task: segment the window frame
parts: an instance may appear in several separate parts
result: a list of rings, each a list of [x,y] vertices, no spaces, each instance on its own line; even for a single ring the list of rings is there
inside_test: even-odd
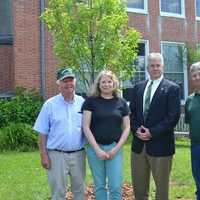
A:
[[[195,0],[195,12],[196,20],[199,21],[200,21],[200,16],[197,15],[197,7],[196,9],[197,2],[196,4],[197,0]]]
[[[185,0],[181,0],[181,14],[176,13],[166,12],[162,11],[161,6],[161,1],[163,0],[159,0],[160,14],[160,16],[170,17],[181,18],[185,18]]]
[[[13,35],[11,34],[7,34],[3,35],[5,34],[0,34],[0,45],[8,45],[13,44]]]
[[[148,57],[149,53],[149,41],[144,39],[140,40],[140,43],[143,43],[145,46],[145,54],[146,52],[145,57],[145,67],[144,65],[145,68],[145,72],[144,70],[145,75],[145,79],[149,78],[148,77],[147,66]],[[124,87],[124,85],[122,85],[123,90],[124,89],[133,87],[131,84],[131,87]],[[137,72],[136,70],[135,72]],[[129,81],[128,79],[127,81]]]
[[[144,2],[144,9],[132,8],[127,6],[127,12],[130,12],[144,14],[148,14],[148,0],[143,0]]]
[[[183,85],[184,89],[183,87],[184,93],[184,99],[181,99],[181,105],[185,105],[186,98],[188,97],[188,76],[187,61],[187,51],[185,55],[183,58]],[[161,50],[162,55],[163,53],[163,44],[167,44],[182,45],[183,47],[187,45],[186,44],[182,42],[166,41],[162,41],[160,42]]]
[[[8,5],[9,3],[10,14],[9,12],[10,16],[9,14],[10,20],[9,18],[10,24],[7,25],[12,27],[9,28],[11,28],[11,32],[5,33],[0,33],[0,44],[2,45],[6,45],[13,44],[13,23],[12,8],[12,2],[11,0],[7,0]]]
[[[145,74],[145,79],[148,79],[149,74],[148,76],[147,66],[149,51],[149,40],[148,40],[142,39],[144,40],[140,40],[140,44],[141,43],[145,44],[145,53],[146,51],[145,60],[145,72],[144,70]]]
[[[143,43],[145,46],[145,57],[144,55],[145,59],[144,57],[145,64],[144,68],[145,66],[145,72],[144,70],[145,76],[145,81],[148,77],[147,66],[148,57],[149,53],[149,40],[142,39],[141,38],[140,43]],[[126,85],[124,87],[123,81],[122,84],[122,97],[125,91],[124,90],[133,88],[135,86],[132,84],[131,83],[129,87],[125,87]],[[127,102],[129,103],[128,99]],[[129,81],[128,79],[127,81]],[[137,81],[136,83],[138,83]]]

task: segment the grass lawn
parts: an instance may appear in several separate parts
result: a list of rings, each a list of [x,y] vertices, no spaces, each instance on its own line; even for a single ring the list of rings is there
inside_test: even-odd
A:
[[[39,152],[35,152],[21,153],[14,152],[10,152],[0,153],[0,200],[48,200],[49,194],[47,179],[45,171],[41,168],[40,163]],[[195,189],[194,184],[191,173],[190,159],[189,142],[187,139],[178,139],[176,143],[176,154],[174,158],[173,167],[171,175],[170,188],[170,200],[191,200],[195,199],[194,194]],[[126,182],[131,182],[130,169],[130,145],[129,143],[124,146],[124,178]],[[151,186],[151,199],[154,200],[155,187],[152,183]],[[87,182],[90,183],[92,182],[91,174],[89,170],[87,170]]]

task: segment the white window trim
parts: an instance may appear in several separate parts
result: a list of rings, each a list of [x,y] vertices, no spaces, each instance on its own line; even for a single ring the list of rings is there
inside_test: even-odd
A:
[[[184,86],[184,98],[185,99],[181,100],[181,105],[185,105],[186,98],[188,97],[188,77],[187,62],[187,56],[186,56],[183,61],[183,70]],[[163,44],[174,44],[183,45],[184,47],[185,43],[180,42],[166,41],[161,41],[160,46],[161,44],[161,53],[163,53]]]
[[[199,21],[200,21],[200,16],[197,16],[196,7],[196,0],[195,1],[195,12],[196,20]]]
[[[147,80],[149,76],[148,73],[147,68],[148,62],[149,48],[149,40],[141,40],[141,42],[145,43],[145,53],[146,51],[145,59],[145,65],[146,63],[145,68],[145,77]]]
[[[149,78],[148,77],[147,66],[146,67],[147,64],[149,52],[149,41],[144,39],[142,39],[142,41],[141,39],[139,43],[144,43],[145,45],[145,79]]]
[[[172,17],[179,18],[185,18],[185,0],[181,0],[181,6],[182,10],[181,8],[181,14],[175,13],[165,12],[161,11],[161,1],[163,0],[159,0],[160,14],[160,16]]]
[[[149,40],[142,39],[141,41],[140,39],[140,43],[144,43],[145,45],[145,54],[146,52],[145,57],[145,79],[148,79],[149,77],[147,69],[147,63],[148,65],[147,61],[148,63],[149,48]]]
[[[127,12],[131,12],[143,14],[148,14],[148,0],[144,0],[144,9],[140,9],[136,8],[127,7]]]

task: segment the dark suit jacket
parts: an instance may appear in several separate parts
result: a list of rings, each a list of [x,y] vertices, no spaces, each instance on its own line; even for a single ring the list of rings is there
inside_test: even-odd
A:
[[[145,142],[146,151],[148,155],[155,156],[167,156],[171,155],[175,153],[174,128],[178,121],[180,116],[180,90],[178,85],[166,79],[162,79],[162,80],[155,93],[152,100],[146,120],[144,123],[143,110],[143,96],[145,88],[147,81],[143,81],[139,83],[133,88],[132,97],[130,104],[131,116],[131,129],[133,133],[132,151],[136,153],[140,153],[143,149],[144,144]],[[152,137],[149,141],[143,141],[137,137],[134,133],[142,124],[149,129]]]

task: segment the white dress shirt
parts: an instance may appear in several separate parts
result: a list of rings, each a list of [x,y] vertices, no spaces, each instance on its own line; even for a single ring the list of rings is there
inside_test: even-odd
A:
[[[153,81],[151,92],[150,102],[151,102],[154,95],[163,78],[163,74],[161,77],[155,80],[153,80],[149,79],[144,91],[143,100],[143,111],[144,109],[145,98],[147,91],[147,90],[152,81]]]

